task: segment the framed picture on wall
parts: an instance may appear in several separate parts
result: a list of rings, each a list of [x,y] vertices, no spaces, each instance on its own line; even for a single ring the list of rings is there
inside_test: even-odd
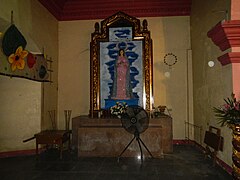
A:
[[[92,40],[90,44],[91,54],[91,68],[90,66],[91,72],[90,80],[91,85],[90,100],[90,117],[96,117],[99,111],[103,109],[108,109],[113,106],[118,102],[122,103],[124,102],[129,105],[137,105],[143,107],[145,110],[150,111],[152,102],[152,42],[150,37],[150,33],[147,29],[147,21],[143,20],[143,27],[140,26],[140,20],[121,12],[119,12],[101,22],[101,30],[98,23],[95,24],[95,31],[92,35]]]

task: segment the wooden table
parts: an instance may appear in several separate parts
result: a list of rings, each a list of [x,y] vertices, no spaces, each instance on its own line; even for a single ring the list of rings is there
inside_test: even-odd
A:
[[[36,155],[38,155],[38,145],[40,144],[55,145],[53,144],[59,145],[60,153],[60,159],[62,159],[63,144],[68,141],[68,150],[70,147],[70,135],[71,131],[63,130],[44,130],[39,133],[35,134],[36,142]]]

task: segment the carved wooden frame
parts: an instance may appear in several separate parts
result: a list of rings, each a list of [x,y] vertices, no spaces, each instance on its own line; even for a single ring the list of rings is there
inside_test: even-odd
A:
[[[122,12],[119,12],[101,21],[101,30],[97,21],[95,24],[95,31],[91,34],[90,51],[90,107],[89,116],[93,118],[93,117],[97,117],[101,109],[100,96],[100,42],[104,42],[108,41],[108,35],[109,27],[121,27],[121,24],[126,23],[130,24],[133,29],[133,40],[143,40],[143,45],[142,54],[144,82],[143,93],[144,106],[143,108],[149,112],[152,110],[153,100],[152,95],[153,97],[153,73],[152,68],[153,70],[152,53],[152,40],[150,36],[150,32],[147,27],[148,25],[146,20],[143,20],[141,28],[140,20],[134,17],[128,15]]]

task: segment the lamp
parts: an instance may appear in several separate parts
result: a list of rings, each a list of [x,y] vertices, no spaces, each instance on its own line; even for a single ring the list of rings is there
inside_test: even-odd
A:
[[[213,67],[215,65],[214,61],[208,61],[208,65],[209,67]]]

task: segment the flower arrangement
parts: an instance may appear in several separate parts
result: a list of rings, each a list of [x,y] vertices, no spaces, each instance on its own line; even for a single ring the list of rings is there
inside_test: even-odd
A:
[[[121,116],[124,112],[125,113],[126,110],[128,106],[127,106],[126,102],[120,103],[121,102],[116,102],[116,105],[115,105],[110,108],[111,114],[118,117],[119,118],[121,118]]]
[[[166,107],[166,106],[159,105],[158,107],[153,107],[153,113],[154,117],[159,117],[166,114],[164,114]]]
[[[220,122],[221,126],[226,126],[224,125],[230,126],[236,124],[240,124],[240,101],[236,99],[234,93],[233,95],[232,93],[231,98],[224,99],[225,102],[226,103],[221,106],[217,108],[215,106],[214,109],[215,115],[219,120],[219,124]]]

